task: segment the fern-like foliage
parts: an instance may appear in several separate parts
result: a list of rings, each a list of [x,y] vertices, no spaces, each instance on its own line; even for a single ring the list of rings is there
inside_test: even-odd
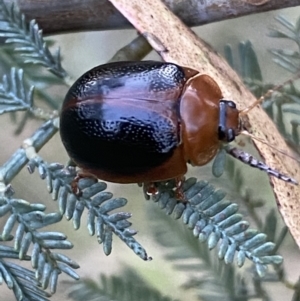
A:
[[[194,239],[194,235],[179,223],[163,217],[158,209],[152,208],[147,211],[150,220],[156,221],[150,227],[154,234],[156,241],[167,250],[166,259],[172,262],[177,273],[182,272],[186,275],[188,275],[188,279],[183,286],[184,289],[192,290],[197,293],[199,300],[212,301],[219,301],[223,300],[227,301],[253,300],[272,300],[265,287],[265,282],[283,281],[282,276],[285,273],[280,268],[275,271],[267,272],[264,278],[258,277],[257,272],[247,273],[244,269],[237,272],[235,267],[217,259],[219,251],[216,249],[210,252],[204,244],[201,244]],[[275,239],[276,227],[271,228],[276,220],[272,210],[267,219],[262,226],[267,232],[272,232],[271,238]],[[170,237],[170,233],[175,233],[177,234]]]
[[[33,104],[33,91],[34,87],[32,85],[29,89],[24,85],[23,74],[23,69],[16,70],[15,68],[11,68],[10,76],[5,75],[3,76],[2,83],[0,83],[0,114],[15,111],[26,110],[31,111]]]
[[[238,46],[238,56],[239,60],[234,60],[233,50],[231,45],[226,45],[224,48],[224,55],[231,67],[237,71],[243,79],[245,83],[253,94],[257,97],[259,97],[270,89],[272,85],[263,83],[263,79],[261,70],[259,65],[257,56],[250,41],[240,42]]]
[[[255,264],[257,273],[262,277],[265,273],[268,264],[280,264],[282,261],[282,257],[277,255],[270,255],[275,246],[273,242],[266,242],[266,235],[256,230],[248,229],[250,224],[242,219],[242,215],[237,213],[238,209],[238,205],[227,200],[224,200],[225,194],[222,190],[217,190],[206,181],[198,181],[194,178],[190,178],[184,182],[183,187],[187,204],[180,203],[174,198],[170,197],[170,189],[172,189],[172,181],[165,182],[160,184],[161,193],[153,198],[160,208],[165,210],[168,215],[172,214],[175,219],[182,218],[183,223],[187,225],[189,229],[193,230],[193,235],[202,242],[207,242],[209,250],[218,247],[218,257],[226,263],[232,263],[235,259],[238,266],[243,266],[247,257]]]
[[[273,28],[269,33],[269,37],[279,38],[283,38],[291,40],[296,43],[299,50],[300,48],[300,19],[299,17],[295,24],[288,20],[286,17],[280,15],[275,18],[284,28],[284,30]],[[272,49],[271,52],[274,56],[274,62],[276,63],[290,72],[298,73],[300,69],[300,58],[299,51],[295,51],[290,49]]]
[[[270,50],[274,57],[273,61],[285,69],[296,74],[287,84],[283,86],[264,101],[263,107],[276,124],[279,131],[287,140],[289,145],[300,155],[300,142],[299,127],[300,123],[298,106],[300,103],[300,92],[294,83],[300,76],[300,41],[299,37],[300,29],[300,17],[295,24],[294,24],[283,16],[279,16],[275,19],[285,28],[285,31],[273,28],[268,35],[275,38],[284,38],[289,39],[296,43],[299,51],[288,49],[274,49]],[[257,57],[251,42],[247,41],[239,44],[240,61],[238,65],[233,59],[232,47],[228,45],[225,48],[225,55],[228,61],[233,68],[238,71],[253,94],[257,97],[264,95],[268,91],[276,86],[269,83],[264,83]],[[285,113],[291,113],[295,116],[290,121],[291,128],[288,128],[284,119]]]
[[[12,289],[14,293],[17,300],[21,300],[28,301],[35,300],[48,301],[48,299],[52,295],[48,293],[40,288],[38,282],[35,278],[34,272],[13,263],[5,261],[0,258],[0,263],[1,279],[5,279],[4,280],[9,288]]]
[[[164,219],[162,215],[156,208],[148,211],[150,221],[155,218],[155,225],[153,222],[151,228],[155,236],[155,240],[167,250],[166,259],[171,262],[178,273],[180,271],[190,276],[183,286],[184,290],[193,289],[199,297],[199,300],[211,301],[232,300],[237,300],[237,292],[242,290],[243,283],[241,283],[240,278],[236,273],[233,265],[228,265],[223,261],[217,259],[216,252],[211,251],[203,244],[194,239],[194,235],[181,226],[181,224],[170,219],[168,220]],[[170,231],[175,232],[176,236],[172,235],[172,239],[168,239]]]
[[[11,43],[19,45],[13,49],[18,52],[19,52],[21,56],[25,58],[25,63],[41,64],[49,69],[52,73],[61,78],[67,77],[66,71],[62,68],[61,63],[60,50],[58,49],[54,55],[52,55],[45,42],[42,35],[42,31],[34,19],[28,25],[23,14],[21,14],[12,4],[10,7],[6,6],[3,0],[0,0],[0,37],[6,38],[6,43]]]
[[[287,138],[294,150],[300,154],[300,144],[299,127],[300,123],[299,114],[300,92],[291,81],[290,85],[283,90],[282,95],[277,103],[279,104],[279,108],[277,118],[277,122],[280,126],[279,128]],[[272,49],[270,50],[274,57],[273,61],[288,71],[296,74],[300,74],[300,37],[299,39],[300,31],[300,16],[294,24],[282,15],[275,18],[285,30],[274,28],[270,31],[269,36],[276,38],[284,38],[295,42],[297,50],[285,49]],[[289,121],[293,130],[289,131],[286,130],[282,121],[284,113],[292,113],[294,117]]]
[[[109,192],[104,191],[107,185],[103,182],[99,182],[94,178],[83,178],[77,181],[76,179],[77,173],[75,168],[70,166],[65,167],[59,164],[48,164],[37,156],[30,160],[28,165],[30,173],[34,171],[36,166],[42,179],[47,179],[47,187],[54,200],[58,200],[58,204],[60,213],[65,215],[68,220],[72,219],[74,228],[77,229],[80,227],[82,213],[86,208],[88,211],[88,220],[87,225],[89,234],[92,235],[96,234],[98,242],[103,244],[104,253],[107,255],[111,254],[113,234],[115,234],[143,260],[150,260],[145,250],[134,238],[136,231],[129,229],[131,224],[127,219],[131,217],[130,213],[123,212],[109,213],[126,205],[127,200],[123,198],[112,198],[113,195]]]
[[[14,199],[12,187],[8,186],[0,191],[0,217],[10,214],[5,223],[0,238],[1,241],[10,241],[14,238],[14,247],[4,245],[0,246],[0,274],[7,284],[9,288],[13,289],[18,300],[47,300],[43,298],[55,293],[59,274],[63,272],[75,279],[79,278],[73,269],[79,268],[78,264],[63,254],[51,251],[58,249],[69,249],[73,246],[62,232],[37,231],[39,229],[60,221],[63,216],[59,213],[54,213],[44,214],[45,206],[41,204],[33,204],[21,199]],[[27,269],[7,261],[7,259],[17,258],[21,260],[30,260],[35,273]],[[50,287],[50,294],[43,290]],[[16,228],[14,235],[12,233],[14,228]]]
[[[107,301],[113,300],[118,301],[138,301],[142,300],[147,301],[178,301],[166,296],[163,296],[160,292],[146,284],[143,280],[142,282],[139,275],[139,280],[136,276],[132,277],[133,272],[129,273],[123,272],[123,275],[117,276],[113,276],[109,277],[103,274],[100,275],[99,283],[90,279],[84,279],[77,284],[72,287],[68,296],[74,300],[77,301],[85,300],[88,301],[96,300]]]

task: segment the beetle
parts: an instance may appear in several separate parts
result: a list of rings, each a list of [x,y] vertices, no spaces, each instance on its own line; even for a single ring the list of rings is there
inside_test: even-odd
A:
[[[204,165],[214,158],[222,143],[230,143],[242,131],[242,124],[238,109],[233,101],[224,99],[218,84],[209,76],[187,67],[182,67],[172,63],[149,61],[139,62],[117,62],[101,65],[92,69],[81,76],[73,85],[68,92],[63,103],[60,118],[60,133],[62,141],[71,159],[85,172],[105,181],[120,183],[152,183],[175,178],[180,179],[187,171],[187,163],[196,166]],[[274,175],[280,178],[286,180],[280,173]]]

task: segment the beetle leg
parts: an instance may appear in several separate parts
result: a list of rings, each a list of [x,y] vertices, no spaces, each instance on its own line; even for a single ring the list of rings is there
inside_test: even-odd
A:
[[[72,180],[71,185],[71,189],[74,195],[78,196],[79,198],[82,194],[82,193],[78,186],[78,183],[81,178],[78,174],[77,174],[75,178]]]
[[[175,180],[175,198],[179,201],[177,202],[186,203],[188,202],[185,196],[183,190],[183,186],[182,188],[184,181],[184,176],[179,176],[181,177],[177,177],[173,180]]]
[[[156,182],[146,182],[142,184],[143,186],[144,195],[147,201],[148,200],[149,200],[151,196],[153,197],[158,196],[159,193],[164,192],[171,192],[172,197],[173,197],[179,202],[183,203],[187,203],[187,200],[184,194],[183,187],[184,180],[184,176],[180,176],[168,181]]]
[[[145,182],[144,184],[143,182],[143,187],[144,195],[147,201],[148,200],[149,200],[151,196],[154,196],[158,194],[159,192],[159,191],[156,184],[154,183],[156,182]]]
[[[95,180],[95,183],[98,182],[98,178],[93,175],[89,173],[87,173],[81,170],[80,169],[77,173],[77,174],[74,179],[73,179],[71,183],[71,187],[73,194],[75,194],[77,197],[81,197],[82,195],[82,191],[79,187],[78,184],[80,180],[81,179],[85,178],[89,178]]]

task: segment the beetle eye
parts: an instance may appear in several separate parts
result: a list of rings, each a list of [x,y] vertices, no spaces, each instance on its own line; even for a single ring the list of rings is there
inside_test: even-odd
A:
[[[236,105],[235,102],[234,102],[230,100],[221,99],[220,102],[227,104],[225,105],[231,108],[236,109]]]
[[[229,130],[228,128],[227,135],[227,142],[232,142],[235,138],[235,133],[233,129],[231,127]]]
[[[232,101],[228,101],[227,103],[229,107],[234,108],[236,108],[236,104]]]

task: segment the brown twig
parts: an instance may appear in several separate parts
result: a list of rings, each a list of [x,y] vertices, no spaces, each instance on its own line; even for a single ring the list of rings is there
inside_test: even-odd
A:
[[[73,31],[84,31],[129,28],[130,24],[113,6],[108,0],[83,0],[79,1],[75,0],[17,0],[18,6],[29,20],[36,19],[45,33],[50,34],[54,34]],[[164,0],[164,3],[184,22],[189,26],[193,26],[205,24],[218,21],[282,8],[291,7],[299,5],[299,0],[222,0],[209,0],[205,1],[193,0]],[[5,0],[6,3],[11,3],[15,0]]]

